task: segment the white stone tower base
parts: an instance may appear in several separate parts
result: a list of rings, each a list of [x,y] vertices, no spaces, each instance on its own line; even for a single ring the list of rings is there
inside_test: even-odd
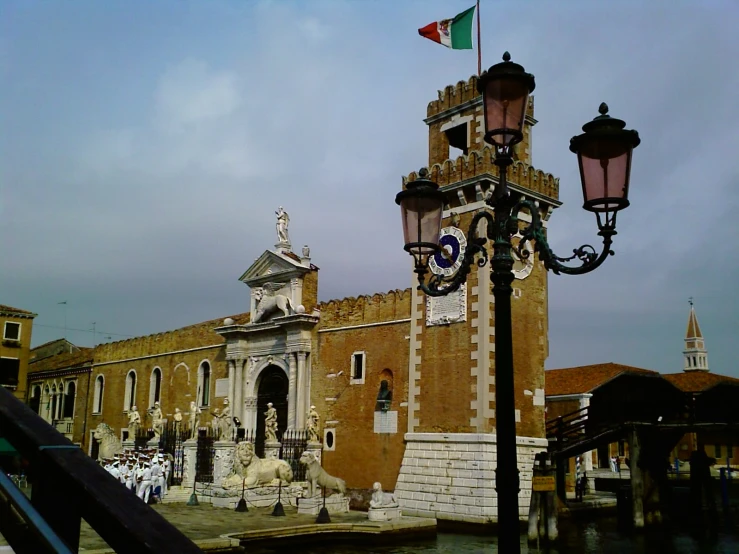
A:
[[[495,490],[496,434],[455,433],[409,433],[405,435],[406,447],[395,491],[395,495],[404,515],[417,516],[484,524],[497,521],[497,495]],[[530,504],[534,457],[536,453],[547,449],[548,441],[542,438],[517,437],[518,465],[520,471],[519,518],[526,521]]]

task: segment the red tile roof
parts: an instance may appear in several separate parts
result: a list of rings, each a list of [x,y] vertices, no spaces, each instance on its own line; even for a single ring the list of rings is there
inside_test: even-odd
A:
[[[94,348],[80,348],[80,352],[64,353],[44,358],[34,362],[33,359],[29,364],[28,374],[46,371],[69,369],[79,367],[93,362],[94,356]]]
[[[739,379],[713,373],[700,371],[681,372],[680,373],[663,375],[663,377],[685,392],[701,392],[706,390],[719,383],[729,382],[739,385]]]
[[[545,393],[547,397],[563,395],[589,393],[606,382],[623,373],[650,374],[658,374],[658,372],[640,368],[610,362],[610,363],[597,364],[568,368],[549,370],[545,371]]]
[[[36,316],[37,314],[33,313],[33,312],[5,305],[0,304],[0,312],[14,313],[26,315]]]

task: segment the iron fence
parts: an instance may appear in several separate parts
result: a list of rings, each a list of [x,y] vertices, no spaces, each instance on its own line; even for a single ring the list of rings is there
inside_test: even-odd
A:
[[[256,429],[233,428],[232,440],[237,443],[244,442],[248,442],[255,445],[256,439]]]
[[[300,458],[306,449],[308,441],[308,430],[286,430],[281,437],[281,443],[280,458],[289,463],[293,471],[293,481],[304,481],[306,468],[303,464],[300,463]]]
[[[215,451],[214,444],[216,436],[212,428],[199,428],[197,440],[196,473],[195,482],[212,483],[214,478],[213,473],[214,457]]]
[[[171,486],[176,486],[181,485],[183,476],[184,462],[184,441],[189,438],[190,430],[186,428],[179,422],[172,421],[167,423],[163,430],[160,440],[160,451],[171,457],[171,465],[170,482]]]
[[[148,443],[154,435],[153,429],[139,428],[134,438],[134,446],[135,450],[148,450]]]

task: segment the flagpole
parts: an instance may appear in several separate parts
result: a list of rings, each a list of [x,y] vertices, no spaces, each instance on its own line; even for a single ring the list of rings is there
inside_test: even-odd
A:
[[[478,53],[477,51],[478,57],[477,55],[478,61],[478,77],[482,73],[481,50],[480,37],[481,37],[480,14],[480,0],[476,0],[476,5],[477,30],[477,47]]]

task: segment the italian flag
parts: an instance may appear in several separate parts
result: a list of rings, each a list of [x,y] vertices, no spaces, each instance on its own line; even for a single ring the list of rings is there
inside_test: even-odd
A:
[[[473,49],[473,43],[472,32],[475,6],[457,15],[452,19],[447,19],[431,23],[428,25],[418,30],[420,35],[433,41],[453,49]]]

